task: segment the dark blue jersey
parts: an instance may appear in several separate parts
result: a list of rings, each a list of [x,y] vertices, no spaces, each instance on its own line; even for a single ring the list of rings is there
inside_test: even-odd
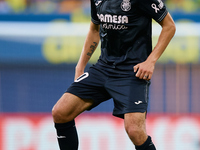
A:
[[[133,70],[133,65],[145,61],[151,52],[152,50],[152,19],[158,22],[162,21],[167,14],[168,13],[164,4],[161,0],[91,0],[91,19],[94,24],[100,24],[101,53],[101,55],[98,61],[98,65],[110,68],[116,68],[120,70]]]

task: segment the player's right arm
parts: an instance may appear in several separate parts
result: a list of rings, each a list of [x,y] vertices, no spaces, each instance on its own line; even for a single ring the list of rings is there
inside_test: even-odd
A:
[[[84,70],[89,60],[96,49],[98,45],[100,39],[99,32],[100,26],[95,24],[91,21],[89,31],[86,38],[82,51],[81,55],[75,69],[75,80],[81,75],[84,73]]]

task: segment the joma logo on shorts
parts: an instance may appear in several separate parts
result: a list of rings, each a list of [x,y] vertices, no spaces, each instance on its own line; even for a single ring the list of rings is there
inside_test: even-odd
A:
[[[135,102],[136,106],[137,105],[141,103],[143,102],[141,101]]]

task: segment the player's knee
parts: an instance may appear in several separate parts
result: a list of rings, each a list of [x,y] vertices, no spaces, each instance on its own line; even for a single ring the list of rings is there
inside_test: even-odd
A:
[[[134,137],[138,135],[142,132],[142,129],[140,127],[132,125],[128,125],[124,127],[126,128],[125,129],[128,135],[132,137]]]
[[[57,108],[54,106],[52,109],[52,115],[54,122],[59,123],[57,122],[61,122],[59,121],[63,119],[61,119],[62,117],[62,116],[59,112]]]
[[[126,125],[125,128],[126,131],[132,142],[137,145],[142,144],[140,143],[141,141],[140,142],[141,137],[142,137],[147,134],[146,133],[145,129],[141,126],[140,126],[133,124],[128,124],[130,125]]]
[[[65,123],[70,121],[74,119],[73,118],[69,118],[71,117],[67,115],[68,114],[64,115],[61,110],[57,107],[55,106],[57,105],[55,105],[52,110],[52,116],[55,123]]]

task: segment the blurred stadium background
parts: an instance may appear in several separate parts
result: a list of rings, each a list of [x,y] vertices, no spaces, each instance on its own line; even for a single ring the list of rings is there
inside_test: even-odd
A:
[[[51,110],[53,106],[69,85],[73,82],[74,74],[74,68],[79,57],[89,25],[90,19],[90,5],[89,0],[0,0],[0,150],[58,150],[55,132],[51,115]],[[165,0],[168,9],[175,21],[177,26],[177,31],[175,36],[165,52],[158,62],[154,73],[150,90],[150,102],[148,110],[147,123],[148,132],[153,138],[158,150],[200,150],[200,0]],[[80,140],[80,150],[133,150],[134,148],[128,138],[123,128],[123,120],[112,116],[113,102],[111,100],[99,106],[90,112],[86,112],[76,119]],[[155,46],[161,27],[154,23],[153,28],[153,42]],[[98,48],[87,67],[94,63],[97,60],[101,50]]]

